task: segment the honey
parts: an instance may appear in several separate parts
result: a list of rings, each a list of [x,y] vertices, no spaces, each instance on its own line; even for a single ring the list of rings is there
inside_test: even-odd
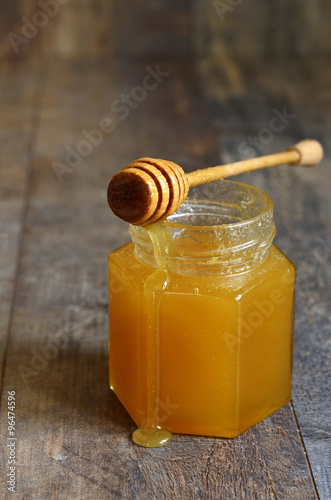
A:
[[[133,435],[134,442],[143,446],[163,446],[171,441],[171,432],[234,438],[287,403],[291,397],[291,385],[295,267],[272,242],[275,232],[272,200],[257,188],[230,181],[221,181],[213,187],[193,188],[187,200],[167,221],[145,227],[130,226],[132,241],[111,253],[109,259],[110,317],[109,355],[110,385],[139,428]]]

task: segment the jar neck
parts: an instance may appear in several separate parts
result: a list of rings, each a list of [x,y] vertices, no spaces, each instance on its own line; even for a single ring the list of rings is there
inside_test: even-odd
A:
[[[136,226],[130,226],[130,231],[135,248],[136,257],[146,264],[154,268],[158,267],[157,260],[162,262],[171,272],[186,275],[230,275],[243,273],[251,270],[265,261],[268,255],[275,233],[275,226],[273,220],[273,204],[269,196],[254,187],[231,181],[222,181],[218,186],[216,192],[204,190],[204,199],[201,199],[201,189],[197,192],[190,193],[190,198],[186,200],[176,213],[169,217],[162,225],[152,226],[148,229]],[[158,258],[156,260],[152,240],[155,248],[155,239],[158,243]]]

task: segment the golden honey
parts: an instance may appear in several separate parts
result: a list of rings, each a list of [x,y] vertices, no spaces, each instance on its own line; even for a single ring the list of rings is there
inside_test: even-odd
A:
[[[146,228],[130,226],[133,241],[110,253],[109,260],[110,319],[109,348],[110,385],[139,428],[134,440],[144,446],[161,446],[171,441],[171,432],[224,437],[235,437],[290,401],[292,361],[295,267],[272,242],[275,232],[272,201],[266,194],[254,187],[230,181],[223,181],[212,187],[194,188],[188,200],[166,221]]]

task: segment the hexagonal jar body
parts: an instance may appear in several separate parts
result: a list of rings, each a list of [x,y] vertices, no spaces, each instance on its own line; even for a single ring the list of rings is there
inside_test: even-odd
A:
[[[266,194],[254,187],[231,181],[222,182],[190,190],[190,197],[163,225],[162,233],[150,234],[145,228],[130,226],[133,241],[111,253],[109,257],[110,325],[109,355],[110,385],[137,425],[153,425],[165,427],[176,433],[226,437],[235,437],[290,401],[291,393],[295,267],[272,242],[275,232],[272,201]],[[158,247],[157,261],[154,253],[155,239]]]

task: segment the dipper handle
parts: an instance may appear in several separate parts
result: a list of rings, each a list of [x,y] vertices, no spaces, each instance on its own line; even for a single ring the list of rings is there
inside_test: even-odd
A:
[[[294,166],[300,165],[307,166],[313,166],[319,163],[323,157],[323,148],[318,141],[306,139],[291,147],[284,152],[195,171],[186,175],[181,167],[170,161],[150,158],[141,158],[132,162],[114,175],[109,184],[107,194],[109,206],[117,216],[130,223],[137,225],[142,225],[164,219],[176,211],[186,198],[190,187],[219,180],[233,175],[287,163]]]
[[[241,161],[229,164],[217,166],[195,171],[186,175],[190,186],[191,187],[218,180],[234,175],[255,170],[283,164],[309,166],[313,166],[319,163],[323,157],[323,148],[319,142],[311,139],[306,139],[291,147],[285,152],[260,157]]]

